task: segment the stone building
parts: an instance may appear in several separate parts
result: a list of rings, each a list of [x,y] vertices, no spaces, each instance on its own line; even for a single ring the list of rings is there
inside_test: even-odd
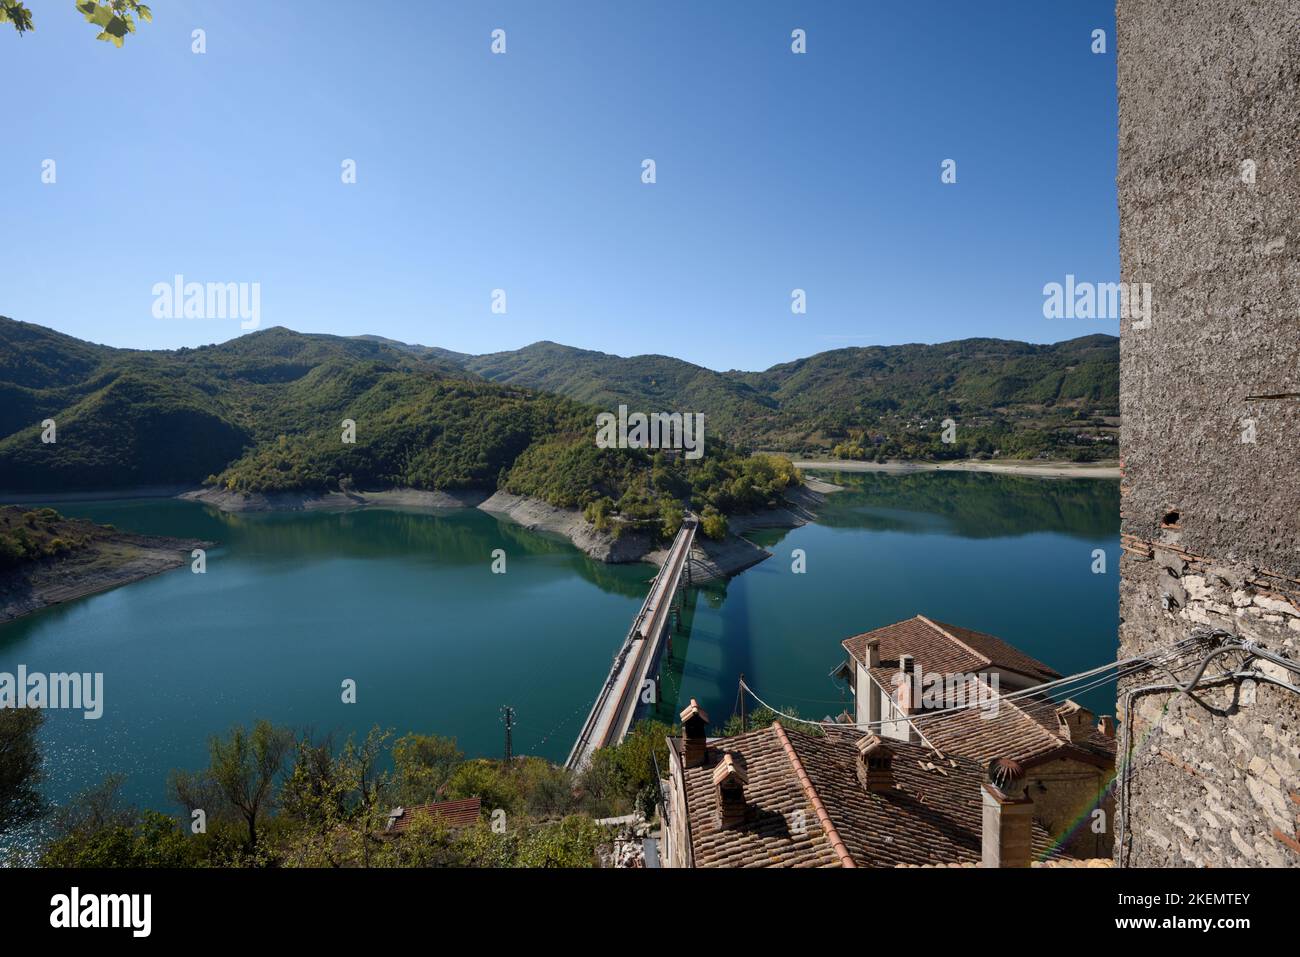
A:
[[[1098,719],[1078,704],[1027,691],[1061,677],[1055,670],[995,636],[918,615],[844,640],[847,659],[835,674],[846,680],[855,697],[853,722],[863,729],[876,729],[886,739],[923,743],[943,753],[971,759],[983,765],[995,758],[1013,759],[1025,772],[1024,785],[1033,798],[1033,818],[1074,855],[1094,857],[1113,853],[1113,798],[1110,791],[1115,765],[1114,721],[1108,715]],[[962,691],[963,700],[933,700],[916,687],[933,688],[941,680],[946,688]]]
[[[682,714],[682,736],[670,738],[663,829],[663,862],[667,867],[875,867],[930,866],[1011,867],[1111,864],[1109,858],[1084,861],[1059,848],[1033,816],[1034,797],[1025,793],[1023,771],[1013,762],[991,762],[988,772],[972,759],[942,754],[926,744],[887,739],[848,728],[829,727],[819,734],[783,727],[781,722],[731,737],[707,738],[707,717],[694,701]]]
[[[1121,319],[1122,527],[1120,657],[1151,656],[1178,647],[1181,657],[1121,681],[1118,714],[1123,722],[1116,861],[1131,866],[1300,866],[1297,816],[1300,806],[1300,590],[1300,148],[1300,13],[1292,0],[1119,0],[1117,16],[1121,280],[1151,286],[1150,318]],[[1204,661],[1205,672],[1190,695],[1171,686],[1191,680]]]

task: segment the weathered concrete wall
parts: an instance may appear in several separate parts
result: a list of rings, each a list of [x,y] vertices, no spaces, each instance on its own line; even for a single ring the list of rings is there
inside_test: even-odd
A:
[[[1119,179],[1122,280],[1153,285],[1150,323],[1121,321],[1122,507],[1125,555],[1121,563],[1121,657],[1155,650],[1187,636],[1198,623],[1213,625],[1300,660],[1300,230],[1300,7],[1290,0],[1119,0],[1117,42],[1120,116]],[[1127,820],[1116,858],[1129,865],[1300,865],[1295,816],[1300,809],[1300,696],[1272,684],[1228,682],[1202,693],[1203,705],[1175,692],[1139,695],[1127,736],[1136,752],[1119,797]],[[1121,684],[1121,690],[1163,679],[1149,673]],[[1218,659],[1210,671],[1244,660],[1241,653]]]

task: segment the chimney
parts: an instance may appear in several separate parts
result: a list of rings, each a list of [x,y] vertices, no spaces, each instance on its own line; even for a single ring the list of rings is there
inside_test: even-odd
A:
[[[1108,739],[1113,739],[1115,736],[1115,725],[1114,718],[1110,715],[1101,715],[1097,728],[1098,732]]]
[[[705,763],[707,748],[707,729],[710,719],[693,697],[688,706],[680,715],[683,730],[682,739],[682,757],[684,767],[689,768],[700,766]]]
[[[883,722],[880,727],[880,733],[889,738],[911,743],[917,743],[919,735],[909,717],[920,710],[914,685],[914,660],[911,655],[899,655],[899,669],[893,676],[894,687],[892,692],[887,692],[887,700],[892,703],[893,712],[900,716],[895,718],[893,713],[883,718]]]
[[[1055,710],[1058,722],[1058,733],[1063,737],[1072,742],[1081,742],[1087,740],[1093,730],[1093,714],[1087,709],[1070,700],[1068,700]]]
[[[724,755],[712,772],[712,780],[715,790],[720,828],[732,828],[745,822],[746,814],[745,787],[747,783],[747,773],[743,756],[739,754],[729,753]]]
[[[1008,759],[996,758],[989,762],[988,780],[981,788],[983,809],[982,824],[982,867],[991,868],[1029,867],[1032,856],[1032,820],[1033,802],[1025,792],[1023,770],[1019,764]]]
[[[880,655],[879,638],[866,640],[864,647],[867,668],[875,668],[880,666],[881,659]]]
[[[855,687],[857,720],[866,724],[869,732],[877,732],[881,731],[882,708],[881,691],[870,673],[872,669],[879,668],[881,663],[880,644],[879,638],[866,640],[864,647],[865,668],[868,676]]]
[[[894,789],[894,779],[892,769],[893,751],[882,739],[874,734],[869,734],[859,739],[856,744],[859,755],[857,766],[857,773],[859,781],[868,792],[877,793]]]

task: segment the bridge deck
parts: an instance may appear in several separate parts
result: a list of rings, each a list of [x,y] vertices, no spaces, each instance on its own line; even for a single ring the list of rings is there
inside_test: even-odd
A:
[[[586,765],[593,751],[621,741],[631,726],[644,682],[659,653],[673,598],[687,564],[698,523],[693,517],[688,517],[677,534],[643,604],[614,660],[609,673],[569,755],[566,766],[576,771]]]

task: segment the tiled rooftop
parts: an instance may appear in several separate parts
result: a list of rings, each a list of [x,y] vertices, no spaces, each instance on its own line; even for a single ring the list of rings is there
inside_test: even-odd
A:
[[[417,816],[427,816],[441,819],[447,826],[454,829],[474,826],[480,816],[481,798],[476,797],[462,800],[416,805],[395,810],[402,812],[395,816],[391,815],[387,833],[399,833],[407,829]]]
[[[891,673],[897,668],[899,654],[911,654],[925,671],[953,673],[974,673],[997,669],[1015,672],[1037,683],[1062,678],[1058,672],[995,636],[918,616],[845,639],[842,644],[857,661],[866,666],[866,642],[879,638],[881,663],[893,665]]]
[[[1080,740],[1070,740],[1061,732],[1055,710],[1062,704],[1045,695],[998,701],[997,713],[991,718],[980,708],[916,714],[914,725],[923,738],[942,752],[985,762],[994,757],[1005,757],[1028,765],[1057,753],[1101,766],[1114,765],[1115,742],[1094,729]],[[843,640],[842,645],[865,668],[867,641],[879,639],[880,665],[870,669],[874,679],[885,689],[891,689],[899,667],[899,654],[911,654],[924,673],[957,673],[982,674],[994,669],[1013,671],[1040,683],[1061,677],[1057,672],[994,636],[918,616]],[[998,693],[1005,696],[1010,690],[999,686]],[[994,691],[985,683],[989,698]]]
[[[859,731],[830,728],[820,737],[775,723],[771,727],[710,741],[704,765],[683,770],[691,844],[696,867],[817,867],[976,864],[981,860],[981,787],[985,778],[982,767],[970,759],[943,755],[924,745],[885,741],[893,756],[894,788],[868,792],[857,776]],[[720,826],[713,781],[714,770],[727,754],[741,755],[747,776],[745,822],[730,828]],[[1034,824],[1036,857],[1056,857],[1047,832]],[[674,748],[680,749],[680,739],[670,739]]]
[[[1010,758],[1027,767],[1050,757],[1068,757],[1106,768],[1113,767],[1116,750],[1114,739],[1107,737],[1093,727],[1083,740],[1071,740],[1060,731],[1056,711],[1062,704],[1044,696],[1030,696],[1011,700],[998,700],[996,715],[990,718],[982,717],[981,708],[971,708],[918,716],[915,726],[921,735],[939,750],[983,762],[995,757]]]

